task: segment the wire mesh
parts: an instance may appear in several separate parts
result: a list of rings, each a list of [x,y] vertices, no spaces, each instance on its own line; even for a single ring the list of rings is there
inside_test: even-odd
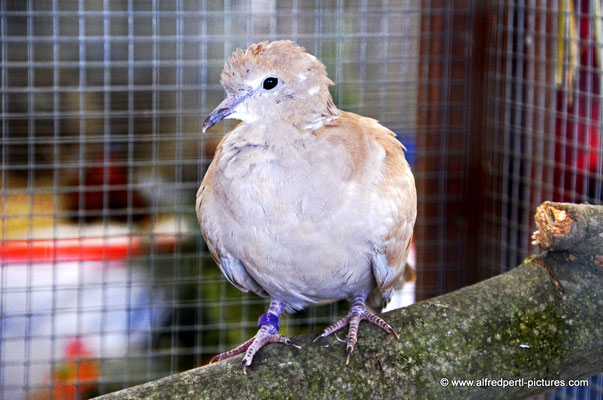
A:
[[[493,134],[488,137],[486,154],[490,163],[490,181],[485,194],[486,207],[483,222],[485,240],[480,279],[503,272],[520,263],[528,255],[540,251],[531,245],[530,237],[535,228],[533,217],[535,208],[544,200],[598,204],[603,203],[603,150],[601,114],[601,82],[603,38],[601,4],[600,0],[553,1],[545,0],[495,1],[494,35],[489,51],[487,128]],[[591,378],[588,388],[562,388],[549,393],[549,398],[603,398],[600,375]]]
[[[210,357],[250,338],[267,301],[238,291],[226,282],[213,262],[201,238],[194,211],[194,196],[220,137],[235,125],[224,122],[206,136],[200,136],[202,118],[224,98],[218,75],[232,51],[261,40],[293,39],[323,61],[336,85],[332,92],[337,107],[378,119],[405,143],[418,184],[419,208],[416,235],[418,273],[416,297],[431,297],[507,270],[529,255],[533,209],[544,199],[602,203],[603,143],[600,139],[601,13],[599,0],[523,0],[487,2],[472,0],[426,0],[374,1],[179,0],[164,3],[157,0],[9,0],[0,2],[1,66],[1,151],[0,398],[88,398],[204,364]],[[335,320],[348,306],[333,303],[288,316],[283,325],[285,335],[298,334]],[[472,171],[479,118],[485,118],[484,156],[490,168],[481,192]],[[493,22],[486,46],[476,46],[482,30],[479,6],[486,3]],[[481,220],[470,221],[475,192],[480,193]],[[601,397],[601,377],[593,377],[589,395]],[[474,251],[481,269],[471,272],[465,268]],[[583,396],[567,390],[554,392],[559,399]],[[468,226],[483,232],[478,242]],[[476,62],[485,53],[488,64]],[[488,104],[484,113],[475,105]]]
[[[418,62],[419,6],[409,1],[376,4],[372,2],[228,1],[156,1],[29,0],[1,2],[0,15],[2,55],[2,165],[2,251],[0,329],[0,398],[84,398],[130,386],[200,365],[215,354],[251,337],[259,315],[264,311],[266,300],[238,292],[224,280],[203,244],[194,212],[195,194],[219,138],[233,126],[226,123],[204,138],[200,134],[202,118],[224,97],[218,76],[231,51],[257,41],[284,38],[293,39],[324,61],[336,85],[333,95],[340,108],[378,118],[401,135],[410,149],[414,140]],[[292,335],[331,321],[340,313],[339,304],[307,310],[286,319],[284,330]]]
[[[491,186],[487,194],[492,206],[486,220],[492,238],[490,252],[499,256],[490,259],[483,273],[490,275],[504,271],[521,261],[528,252],[537,250],[530,247],[530,236],[534,229],[532,214],[536,206],[545,200],[601,204],[603,197],[601,123],[600,117],[601,105],[601,14],[596,11],[602,5],[597,1],[554,2],[543,0],[528,0],[516,2],[499,2],[496,25],[497,36],[490,50],[492,66],[489,75],[490,88],[488,125],[495,133],[489,143],[488,152],[492,158],[493,182],[503,186]]]
[[[467,173],[466,161],[468,153],[466,145],[467,133],[470,129],[472,116],[471,101],[471,84],[472,66],[471,59],[472,1],[449,1],[427,0],[422,2],[418,100],[417,119],[417,166],[415,172],[418,196],[418,218],[415,227],[415,237],[417,248],[417,298],[424,299],[450,291],[464,285],[463,257],[468,241],[460,215],[464,205],[465,177]]]

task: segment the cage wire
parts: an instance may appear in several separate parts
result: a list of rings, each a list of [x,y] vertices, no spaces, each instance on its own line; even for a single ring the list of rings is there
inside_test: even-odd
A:
[[[602,2],[598,0],[523,0],[492,2],[491,9],[495,16],[488,54],[486,127],[490,133],[484,145],[489,162],[489,181],[485,188],[482,225],[480,231],[485,237],[480,258],[482,267],[478,272],[479,280],[495,275],[521,263],[527,255],[540,252],[531,243],[531,235],[536,228],[533,217],[535,208],[545,200],[582,203],[602,204],[603,170],[602,77],[603,25]],[[591,377],[588,388],[560,388],[547,395],[554,399],[603,399],[602,375]]]
[[[194,196],[220,137],[235,125],[223,122],[206,135],[200,135],[202,120],[224,96],[218,79],[225,60],[234,50],[262,40],[292,39],[323,61],[336,85],[331,91],[338,108],[378,119],[397,134],[405,146],[418,183],[419,209],[415,240],[418,272],[416,285],[407,286],[398,304],[441,294],[512,268],[535,249],[530,248],[533,210],[542,200],[602,202],[601,78],[601,0],[526,0],[522,1],[432,0],[374,1],[177,0],[173,2],[121,0],[9,0],[0,2],[2,135],[1,146],[0,398],[88,398],[201,365],[217,354],[243,342],[255,333],[258,316],[266,310],[266,300],[237,291],[222,276],[203,244],[194,210]],[[337,303],[286,316],[283,333],[293,335],[326,325],[348,310]],[[545,395],[551,398],[602,398],[601,377],[593,377],[589,388],[560,389]]]

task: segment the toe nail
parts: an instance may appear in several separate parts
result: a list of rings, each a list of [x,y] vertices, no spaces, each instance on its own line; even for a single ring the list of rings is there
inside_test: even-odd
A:
[[[347,352],[346,363],[346,365],[348,365],[351,357],[351,355],[354,349],[354,347],[350,345],[349,344],[346,348]]]

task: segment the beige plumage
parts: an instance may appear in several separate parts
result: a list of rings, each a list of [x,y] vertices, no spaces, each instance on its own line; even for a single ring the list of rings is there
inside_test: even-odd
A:
[[[321,62],[290,41],[254,43],[245,51],[237,50],[224,68],[221,81],[228,96],[207,118],[203,127],[204,131],[224,118],[235,118],[243,121],[222,139],[198,192],[196,207],[203,235],[215,260],[228,280],[239,289],[272,299],[268,313],[260,317],[258,334],[240,347],[216,357],[222,359],[244,352],[243,366],[249,366],[256,351],[266,343],[277,342],[292,344],[289,339],[277,334],[280,312],[297,310],[310,305],[348,299],[353,304],[349,315],[323,332],[323,337],[346,325],[350,326],[347,343],[348,360],[356,342],[356,334],[360,320],[365,319],[395,334],[389,325],[364,308],[365,299],[369,296],[387,301],[393,288],[401,284],[416,216],[416,193],[414,179],[401,147],[394,134],[375,120],[339,110],[334,105],[327,86],[333,84]]]

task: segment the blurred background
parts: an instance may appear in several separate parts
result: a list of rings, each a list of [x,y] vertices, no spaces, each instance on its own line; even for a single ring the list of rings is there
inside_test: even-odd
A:
[[[231,51],[261,40],[293,39],[323,61],[336,86],[331,89],[337,107],[377,119],[395,132],[407,148],[419,191],[419,209],[414,246],[417,279],[396,296],[396,307],[441,294],[509,270],[537,250],[530,245],[535,208],[544,200],[603,203],[602,78],[603,25],[602,0],[425,0],[374,1],[176,0],[0,0],[1,219],[0,266],[0,399],[85,399],[202,365],[214,355],[241,343],[256,333],[257,319],[268,303],[254,295],[240,293],[223,278],[204,246],[194,211],[195,194],[220,138],[235,125],[225,122],[201,136],[201,121],[225,96],[218,77]],[[321,328],[348,311],[344,302],[310,309],[284,318],[283,333],[293,335]],[[590,388],[559,388],[541,398],[603,398],[602,379],[592,376]]]

